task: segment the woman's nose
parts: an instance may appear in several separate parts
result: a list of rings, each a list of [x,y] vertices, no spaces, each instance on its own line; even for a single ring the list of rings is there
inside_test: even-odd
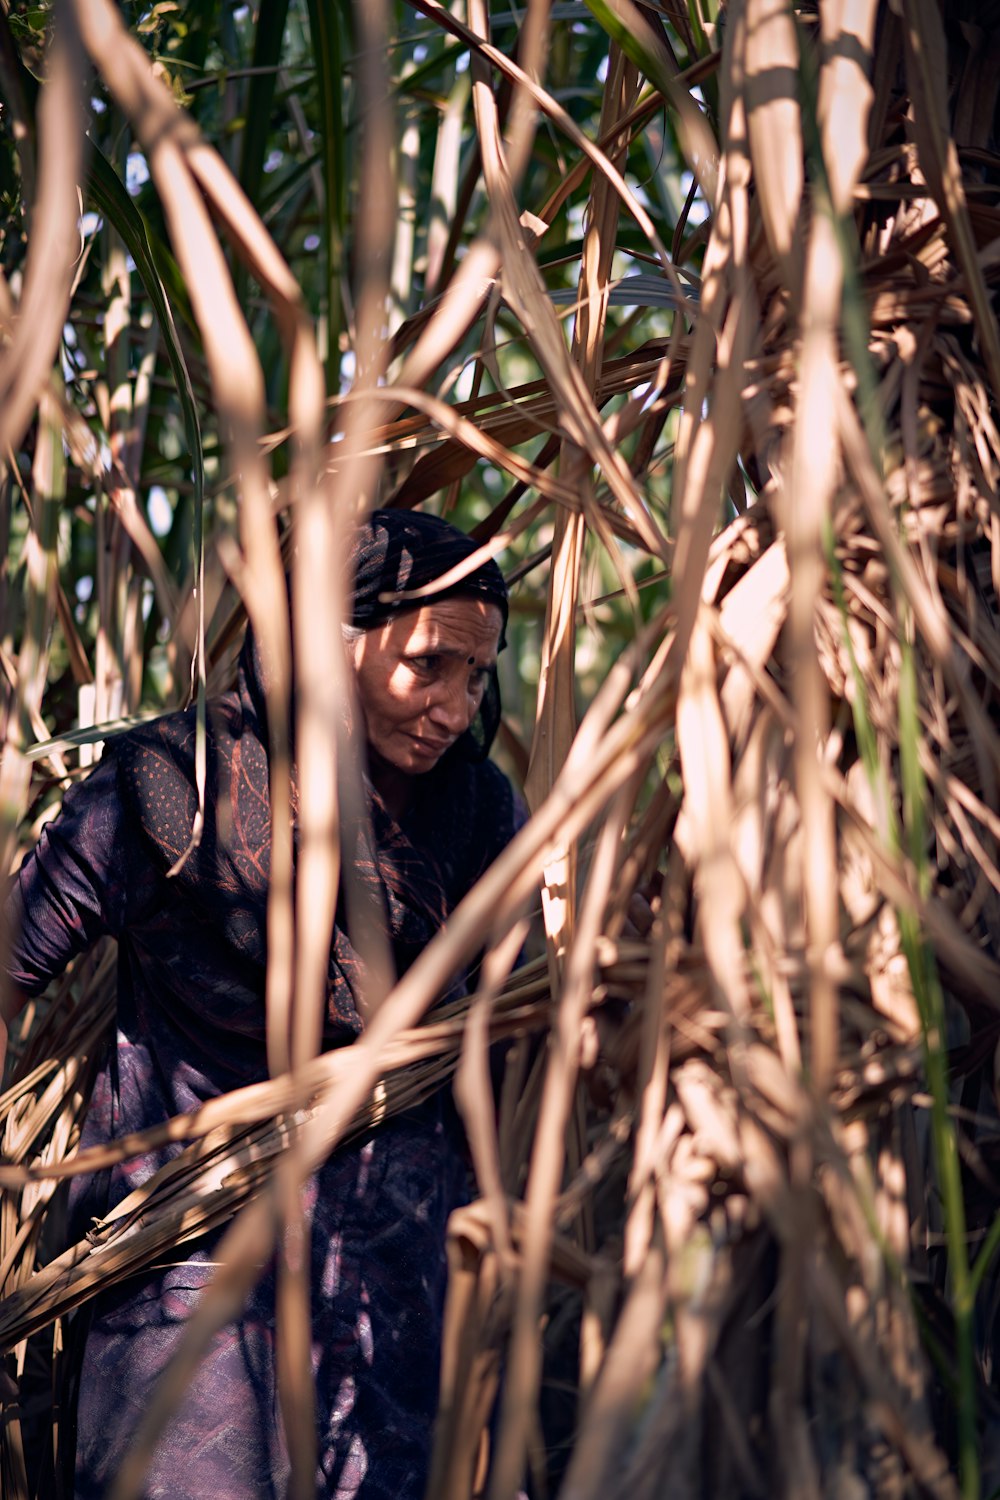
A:
[[[429,715],[433,723],[446,730],[450,734],[457,736],[461,734],[468,728],[473,716],[473,710],[463,682],[454,683],[442,682],[430,706]]]

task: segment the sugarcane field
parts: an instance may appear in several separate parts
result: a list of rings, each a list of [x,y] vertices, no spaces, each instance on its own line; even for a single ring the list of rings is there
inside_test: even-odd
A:
[[[996,1500],[1000,1475],[1000,3],[976,0],[0,0],[0,957],[0,1500]]]

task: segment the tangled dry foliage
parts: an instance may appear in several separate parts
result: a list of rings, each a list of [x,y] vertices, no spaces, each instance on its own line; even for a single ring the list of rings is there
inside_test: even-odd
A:
[[[282,1227],[297,1223],[299,1182],[338,1140],[455,1074],[481,1196],[453,1220],[447,1347],[432,1495],[512,1500],[524,1477],[563,1496],[980,1495],[1000,1485],[999,1407],[992,1386],[997,1296],[994,1053],[998,1035],[1000,578],[1000,348],[992,289],[1000,268],[1000,158],[993,149],[1000,17],[993,3],[739,0],[681,7],[589,0],[586,25],[605,42],[599,131],[586,135],[546,79],[581,9],[528,1],[513,45],[493,46],[486,0],[412,6],[469,60],[475,145],[421,306],[384,332],[397,199],[383,191],[397,130],[386,102],[387,12],[374,0],[354,9],[358,97],[367,102],[354,241],[353,386],[333,402],[299,285],[221,156],[178,105],[108,0],[56,3],[33,157],[24,136],[22,182],[35,204],[23,277],[0,285],[0,441],[8,489],[32,504],[20,654],[2,656],[11,694],[0,786],[8,862],[41,768],[52,785],[75,773],[72,739],[44,740],[51,618],[98,695],[97,723],[114,716],[107,658],[88,661],[55,569],[59,511],[97,465],[126,606],[99,648],[124,665],[126,711],[143,707],[128,648],[132,580],[150,579],[179,643],[199,640],[186,585],[169,576],[142,516],[142,441],[109,416],[110,461],[53,371],[73,290],[84,58],[127,120],[149,165],[202,350],[186,411],[218,425],[239,493],[239,536],[209,534],[276,662],[272,723],[285,726],[291,641],[300,642],[296,733],[302,853],[292,871],[287,733],[277,732],[268,1027],[272,1079],[156,1131],[186,1144],[175,1162],[80,1244],[55,1255],[46,1213],[60,1178],[139,1149],[138,1141],[75,1153],[87,1081],[115,1002],[112,954],[96,951],[28,1016],[3,1100],[0,1332],[20,1375],[33,1358],[57,1385],[68,1313],[202,1228],[231,1220],[213,1290],[192,1322],[114,1497],[140,1494],[142,1462],[214,1328],[232,1314]],[[480,459],[506,475],[506,494],[477,520],[484,548],[526,547],[519,577],[547,569],[538,714],[522,762],[533,818],[400,984],[369,996],[370,1025],[351,1052],[311,1057],[339,868],[328,724],[344,691],[336,560],[362,507],[453,500]],[[614,567],[631,635],[577,723],[575,650],[600,613],[589,592],[595,554]],[[271,442],[263,376],[224,251],[232,250],[261,290],[287,356],[287,426]],[[625,169],[655,120],[667,121],[692,171],[688,200],[672,224]],[[566,336],[545,239],[589,181],[578,287]],[[524,197],[540,126],[560,140],[562,180],[544,203]],[[424,1018],[448,973],[486,945],[480,988],[462,1006]],[[17,1405],[2,1432],[3,1495],[29,1496]],[[237,621],[223,595],[201,660],[222,681]],[[489,1037],[513,1037],[496,1127],[487,1099]],[[511,975],[539,883],[547,953]],[[528,351],[538,377],[510,386],[497,329]],[[312,1494],[309,1421],[295,1430],[293,1494]],[[308,1406],[308,1349],[292,1349],[284,1399]],[[446,373],[473,339],[475,380],[460,402]],[[486,207],[462,258],[453,254],[476,182]],[[563,1381],[571,1417],[540,1419],[540,1393]],[[2,14],[7,108],[18,123],[14,53]],[[289,1320],[307,1290],[286,1271],[282,1294]],[[284,613],[282,547],[292,558],[294,616]],[[629,256],[641,265],[642,291],[618,286]],[[489,1474],[483,1447],[499,1383]],[[17,456],[33,432],[31,480]]]

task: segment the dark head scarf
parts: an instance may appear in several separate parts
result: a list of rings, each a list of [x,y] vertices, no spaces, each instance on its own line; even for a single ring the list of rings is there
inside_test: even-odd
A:
[[[509,782],[491,762],[456,756],[457,744],[432,771],[419,778],[419,793],[401,825],[372,793],[371,833],[357,836],[354,867],[385,916],[398,973],[405,970],[512,836],[518,816]],[[266,916],[270,861],[269,764],[259,652],[249,629],[241,655],[236,689],[210,703],[205,827],[200,845],[182,864],[173,881],[191,903],[191,933],[178,932],[178,941],[196,949],[198,927],[206,923],[225,943],[240,974],[256,973],[263,998],[266,961]],[[157,720],[116,740],[111,751],[119,761],[122,792],[156,862],[166,874],[188,846],[196,812],[194,709]],[[475,551],[475,544],[447,523],[400,512],[375,512],[360,530],[354,553],[358,573],[354,620],[364,627],[416,603],[390,596],[435,580]],[[328,971],[327,1045],[349,1039],[362,1029],[360,1000],[365,974],[339,906]],[[495,601],[506,619],[506,592],[500,572],[491,561],[433,597],[465,593]],[[461,993],[460,977],[450,993]]]
[[[478,543],[451,524],[433,515],[399,510],[375,510],[358,529],[351,557],[353,588],[352,624],[364,630],[376,627],[398,613],[446,598],[467,597],[494,604],[500,609],[503,623],[499,645],[502,650],[508,615],[508,592],[498,565],[490,558],[469,569],[461,568],[480,548]],[[499,725],[501,708],[496,669],[490,673],[479,714],[449,753],[449,757],[481,761],[487,755]],[[431,588],[429,592],[413,599],[413,591]],[[440,589],[432,587],[439,579],[444,583]]]

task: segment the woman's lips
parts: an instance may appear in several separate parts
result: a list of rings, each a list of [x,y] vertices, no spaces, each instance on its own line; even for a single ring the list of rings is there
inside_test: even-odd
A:
[[[411,734],[410,738],[415,748],[423,754],[439,757],[449,748],[454,741],[450,739],[438,740],[429,739],[425,737]]]

